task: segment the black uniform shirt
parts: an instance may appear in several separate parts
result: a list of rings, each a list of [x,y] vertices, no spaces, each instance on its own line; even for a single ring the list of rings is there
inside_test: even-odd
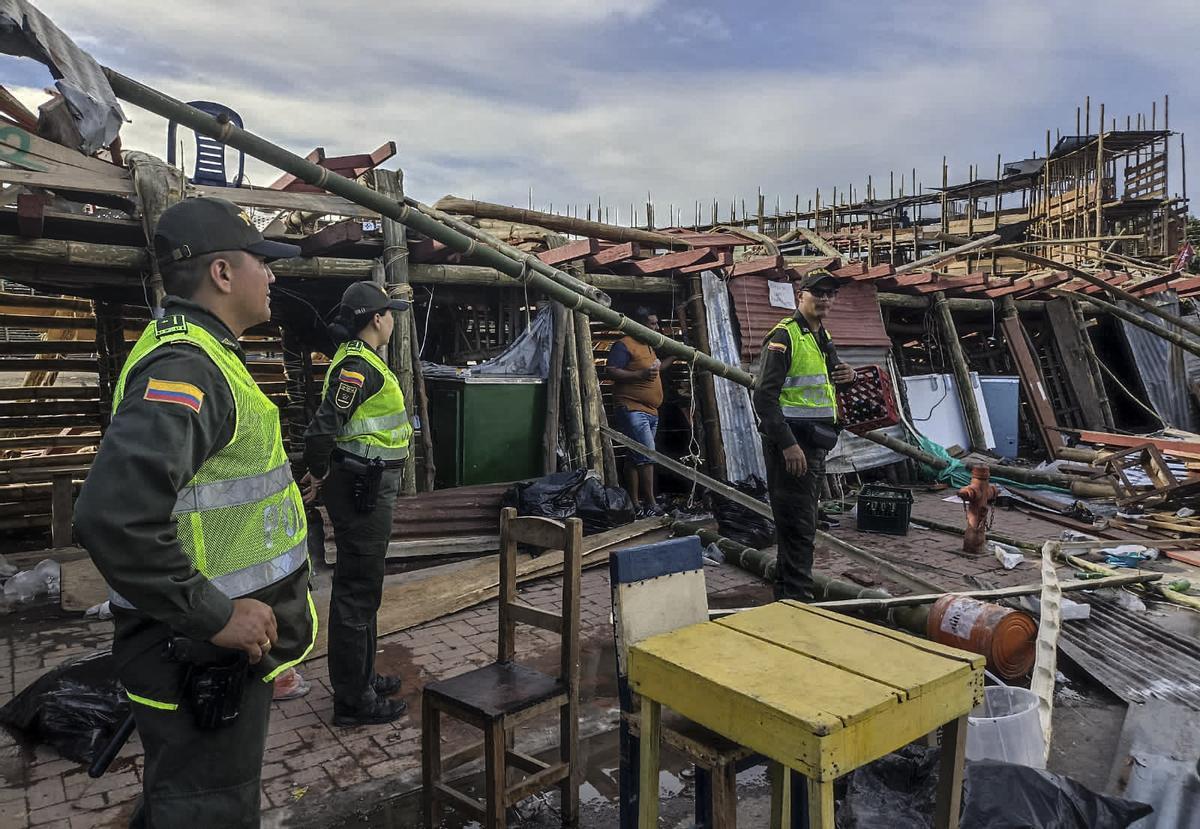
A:
[[[329,378],[328,388],[305,434],[304,464],[316,478],[323,478],[328,472],[332,453],[336,446],[335,438],[362,402],[380,391],[383,387],[385,379],[382,373],[364,357],[350,354],[336,368],[339,374]],[[361,385],[339,379],[343,372],[357,373],[363,377]],[[363,348],[370,348],[367,344],[363,343]]]
[[[132,612],[114,606],[118,637],[144,637],[147,648],[164,639],[168,629],[197,640],[208,640],[225,626],[232,613],[232,601],[200,574],[180,547],[172,514],[179,493],[207,459],[227,445],[234,435],[235,411],[231,388],[216,364],[198,348],[187,343],[176,343],[153,350],[129,372],[123,396],[74,507],[75,532],[109,585],[138,609]],[[273,607],[280,637],[260,667],[297,659],[309,645],[312,637],[308,598],[308,568],[303,568],[249,596]],[[201,327],[244,360],[244,355],[231,330],[204,308],[190,301],[168,296],[164,309],[166,314],[182,314],[190,325]],[[205,395],[197,411],[186,405],[144,399],[150,379],[194,385]]]
[[[784,328],[771,333],[764,346],[760,370],[752,397],[759,424],[759,432],[782,450],[797,443],[797,438],[784,416],[779,401],[779,397],[791,365],[791,340],[789,332]],[[823,324],[815,335],[818,345],[824,353],[827,370],[831,372],[840,362],[836,348]],[[804,332],[812,330],[798,309],[793,316]]]

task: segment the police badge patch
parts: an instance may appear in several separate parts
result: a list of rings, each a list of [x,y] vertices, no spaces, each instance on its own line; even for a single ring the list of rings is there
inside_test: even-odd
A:
[[[361,386],[347,381],[340,381],[335,390],[334,402],[336,407],[343,410],[349,409],[353,403]]]

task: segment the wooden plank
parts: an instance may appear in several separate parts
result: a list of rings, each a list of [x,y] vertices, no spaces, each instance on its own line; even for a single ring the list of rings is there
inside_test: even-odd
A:
[[[14,341],[6,342],[0,341],[0,356],[15,355],[56,354],[96,354],[96,346],[94,341],[82,340],[75,341],[61,340],[51,340],[49,341]]]
[[[451,567],[453,571],[399,584],[385,583],[377,624],[379,635],[400,631],[494,598],[498,595],[499,575],[498,555],[490,555],[477,561],[463,562],[461,567]],[[653,533],[668,537],[659,519],[651,518],[584,538],[584,567],[607,562],[609,552],[634,539]],[[535,558],[527,554],[518,554],[517,578],[519,583],[557,573],[562,567],[562,551],[547,551]],[[320,619],[316,643],[307,660],[326,654],[328,625],[328,593],[324,591],[314,596]]]
[[[109,595],[109,588],[90,557],[85,555],[74,560],[61,563],[61,592],[60,605],[63,610],[81,612],[107,600]]]
[[[1035,429],[1038,433],[1049,456],[1054,458],[1056,449],[1064,444],[1063,436],[1057,430],[1057,424],[1052,406],[1045,390],[1036,360],[1029,347],[1024,329],[1011,298],[1006,298],[1002,304],[1001,325],[1005,339],[1020,379],[1021,390],[1033,416]]]
[[[363,238],[362,224],[358,221],[353,219],[348,219],[329,225],[314,233],[307,236],[300,240],[301,255],[307,257],[319,255],[327,255],[360,242]]]
[[[583,260],[585,269],[589,269],[596,267],[607,267],[617,262],[637,256],[641,250],[637,242],[626,242],[602,248],[598,253]]]
[[[77,171],[84,175],[131,180],[129,173],[122,167],[88,156],[52,141],[40,137],[17,126],[0,126],[0,161],[34,172],[60,171],[66,173]]]
[[[536,258],[549,265],[560,265],[593,255],[601,251],[599,240],[592,238],[586,238],[562,246],[538,253]]]
[[[1147,443],[1151,443],[1162,452],[1171,453],[1177,451],[1191,457],[1200,457],[1200,442],[1179,441],[1133,435],[1123,435],[1105,432],[1085,430],[1066,430],[1073,432],[1084,442],[1117,447],[1131,448]]]
[[[735,277],[762,273],[774,270],[781,270],[786,267],[783,255],[778,255],[745,260],[734,264],[731,276]]]
[[[72,538],[74,495],[74,487],[71,473],[54,472],[52,479],[51,536],[53,546],[57,548],[67,547],[71,544]]]
[[[98,367],[95,359],[51,358],[13,358],[0,360],[0,373],[7,372],[43,371],[92,373],[98,373]]]
[[[828,256],[840,259],[841,255],[840,251],[831,245],[826,241],[816,232],[807,228],[801,227],[797,227],[796,229],[800,236],[804,238],[810,244],[822,253]]]
[[[935,808],[934,826],[940,829],[956,829],[959,824],[959,815],[961,808],[964,769],[966,756],[965,752],[968,723],[967,716],[963,715],[945,724],[942,737],[938,790]]]
[[[0,401],[22,400],[65,399],[77,399],[98,400],[99,390],[96,386],[18,386],[0,388]]]
[[[641,729],[639,767],[639,812],[638,823],[639,829],[658,829],[659,792],[659,774],[661,739],[661,703],[644,696],[641,701]]]
[[[732,250],[726,248],[712,251],[714,257],[696,264],[679,268],[679,274],[688,275],[718,268],[728,267],[733,264],[733,257]]]
[[[1056,342],[1062,359],[1060,365],[1064,371],[1070,388],[1075,398],[1084,423],[1090,428],[1104,428],[1101,404],[1088,364],[1093,358],[1083,339],[1088,333],[1081,331],[1070,306],[1071,298],[1057,297],[1046,302],[1045,311],[1050,323],[1049,327]]]
[[[627,265],[635,272],[642,275],[654,274],[699,264],[711,259],[714,266],[717,261],[708,248],[694,248],[694,249],[676,252],[639,260],[635,260]]]
[[[195,185],[196,195],[223,198],[240,206],[259,207],[286,210],[297,210],[325,215],[336,215],[354,218],[378,218],[377,213],[341,197],[327,194],[295,193],[264,188],[226,188]]]
[[[895,690],[901,701],[916,697],[928,688],[947,681],[956,681],[971,671],[971,665],[923,650],[910,649],[903,660],[896,660],[897,641],[880,633],[877,626],[847,624],[844,617],[811,612],[793,605],[774,603],[726,617],[718,623],[768,642],[779,645],[827,664],[889,686]]]

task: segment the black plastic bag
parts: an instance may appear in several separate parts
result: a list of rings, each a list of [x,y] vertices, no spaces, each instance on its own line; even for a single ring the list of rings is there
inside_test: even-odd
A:
[[[1154,811],[1151,805],[1096,793],[1076,781],[1047,771],[1019,765],[992,761],[978,761],[967,764],[964,798],[965,805],[960,825],[964,829],[1123,829]]]
[[[764,517],[742,505],[724,498],[713,497],[711,501],[713,513],[717,521],[719,534],[752,548],[761,549],[775,544],[775,526],[773,521]],[[757,476],[753,476],[734,484],[735,488],[765,503],[768,503],[768,490],[765,482]]]
[[[589,534],[627,524],[633,520],[633,505],[628,495],[623,489],[605,486],[592,474],[585,470],[554,473],[532,481],[517,483],[505,493],[503,500],[505,506],[515,507],[520,515],[538,516],[561,520],[577,516],[583,520],[585,532]]]
[[[106,746],[130,712],[130,705],[116,674],[111,652],[103,651],[67,661],[43,675],[0,709],[0,723],[13,727],[36,741],[53,747],[65,758],[87,764]]]
[[[881,826],[890,829],[927,829],[931,826],[935,809],[940,750],[913,743],[849,774],[845,798],[837,814],[837,829],[874,829]]]

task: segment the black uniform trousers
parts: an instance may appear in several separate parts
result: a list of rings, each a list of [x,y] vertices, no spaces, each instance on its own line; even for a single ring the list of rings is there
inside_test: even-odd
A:
[[[815,594],[812,574],[814,555],[814,541],[818,518],[819,502],[826,450],[801,445],[807,460],[807,472],[802,476],[794,476],[787,471],[781,447],[765,437],[763,443],[770,499],[776,527],[777,555],[774,590],[775,598],[811,601]]]
[[[263,682],[261,676],[250,676],[245,683],[237,719],[229,725],[215,730],[198,730],[185,700],[174,712],[135,703],[130,703],[145,754],[142,797],[131,818],[130,829],[176,829],[180,827],[228,827],[232,829],[255,829],[259,828],[261,772],[274,682]],[[164,670],[176,673],[180,666],[164,664]]]
[[[336,706],[354,709],[372,704],[376,698],[371,683],[375,673],[376,615],[381,602],[386,553],[391,533],[394,504],[401,484],[402,468],[384,469],[373,511],[369,513],[358,513],[353,502],[353,473],[335,459],[328,478],[322,487],[323,498],[333,524],[337,554],[330,603],[328,646],[330,676]]]

